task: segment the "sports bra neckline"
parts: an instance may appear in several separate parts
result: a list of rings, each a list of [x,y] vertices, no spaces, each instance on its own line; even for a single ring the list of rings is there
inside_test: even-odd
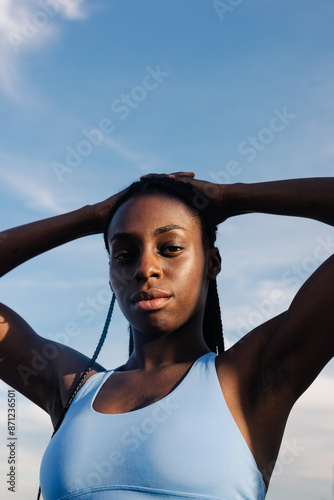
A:
[[[97,396],[102,387],[106,382],[110,376],[116,370],[109,370],[105,372],[103,377],[95,391],[95,392],[91,401],[90,408],[93,413],[97,415],[101,415],[103,417],[118,417],[128,415],[134,415],[145,411],[152,410],[153,407],[159,405],[164,404],[165,400],[173,395],[180,390],[184,386],[195,366],[199,361],[206,356],[210,356],[212,355],[217,356],[214,352],[206,353],[195,360],[182,379],[175,388],[163,397],[156,401],[150,404],[138,409],[132,410],[127,412],[117,413],[103,413],[98,411],[94,409],[94,403]],[[92,379],[97,375],[101,375],[99,373],[90,378]]]

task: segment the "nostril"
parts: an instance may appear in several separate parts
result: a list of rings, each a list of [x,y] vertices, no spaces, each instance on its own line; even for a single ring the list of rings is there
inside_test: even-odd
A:
[[[145,273],[141,271],[139,271],[134,274],[134,279],[138,282],[145,281],[151,278],[158,278],[162,275],[157,271]]]

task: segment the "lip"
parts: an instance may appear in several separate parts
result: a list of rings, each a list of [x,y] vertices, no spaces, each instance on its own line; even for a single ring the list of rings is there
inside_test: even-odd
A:
[[[141,311],[152,311],[161,309],[164,305],[168,303],[171,298],[172,294],[160,289],[151,289],[138,292],[131,297],[131,302],[136,310]]]
[[[164,298],[162,299],[170,298],[172,294],[167,292],[163,290],[153,288],[146,290],[142,290],[138,292],[131,297],[131,302],[134,303],[141,301],[144,301],[157,299]]]

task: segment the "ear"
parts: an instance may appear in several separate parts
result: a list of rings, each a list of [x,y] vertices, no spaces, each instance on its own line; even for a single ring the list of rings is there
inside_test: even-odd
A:
[[[210,248],[208,252],[208,267],[207,278],[210,280],[214,280],[220,272],[221,270],[221,263],[222,261],[219,250],[216,248]]]

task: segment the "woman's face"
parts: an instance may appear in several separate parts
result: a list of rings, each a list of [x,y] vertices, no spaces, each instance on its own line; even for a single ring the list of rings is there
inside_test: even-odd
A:
[[[191,210],[181,201],[167,194],[155,194],[151,193],[129,199],[117,210],[109,226],[108,235],[110,251],[110,282],[123,314],[135,329],[148,334],[158,332],[173,332],[191,319],[201,321],[207,294],[208,252],[203,249],[201,226]]]

